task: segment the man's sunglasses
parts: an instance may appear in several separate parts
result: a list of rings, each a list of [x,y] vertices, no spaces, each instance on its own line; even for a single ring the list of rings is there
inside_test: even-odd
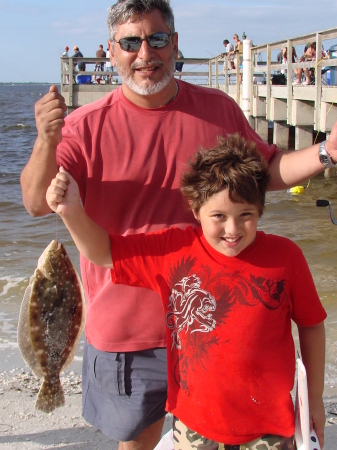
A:
[[[114,39],[114,42],[118,43],[123,51],[130,52],[137,52],[141,47],[143,41],[147,41],[151,48],[163,48],[167,46],[169,42],[169,38],[173,35],[172,34],[162,33],[155,33],[145,38],[135,37],[128,37],[122,38],[118,41]]]

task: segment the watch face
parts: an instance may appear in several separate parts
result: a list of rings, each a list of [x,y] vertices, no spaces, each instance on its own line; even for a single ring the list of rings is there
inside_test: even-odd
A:
[[[328,165],[330,163],[329,159],[326,155],[322,154],[320,154],[319,157],[320,160],[323,165]]]
[[[336,163],[334,163],[331,157],[327,152],[325,148],[325,141],[320,144],[318,153],[320,162],[327,168],[329,168],[336,167],[337,165]]]

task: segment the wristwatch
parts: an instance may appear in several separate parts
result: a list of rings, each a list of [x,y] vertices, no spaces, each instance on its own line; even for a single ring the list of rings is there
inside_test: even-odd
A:
[[[326,141],[324,141],[320,143],[318,153],[320,161],[325,167],[326,168],[332,168],[337,166],[337,163],[333,162],[332,158],[328,153],[325,148],[325,145]]]

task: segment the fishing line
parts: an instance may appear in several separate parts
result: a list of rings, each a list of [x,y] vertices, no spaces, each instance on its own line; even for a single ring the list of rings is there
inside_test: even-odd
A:
[[[222,56],[221,55],[221,54],[218,55],[213,57],[201,63],[199,63],[199,64],[188,69],[185,71],[187,72],[191,71],[199,67],[199,66],[206,65],[211,61],[216,59]],[[207,51],[210,53],[212,52]]]
[[[287,37],[280,32],[276,27],[273,27],[273,29],[279,33],[283,38],[287,39]]]
[[[60,163],[58,166],[58,168],[62,165],[61,162],[60,149],[60,145],[62,138],[62,130],[59,131],[58,140],[58,144],[57,144],[55,156],[56,160],[56,165],[58,160]],[[55,213],[55,237],[58,242],[58,225],[59,219],[58,214]],[[49,88],[49,93],[53,93],[50,90]]]
[[[58,169],[62,166],[61,155],[60,145],[62,140],[62,128],[59,132],[58,143],[56,151],[56,162],[59,161]],[[58,237],[58,224],[60,219],[58,215],[57,213],[56,216],[56,240]],[[64,117],[65,119],[66,114],[65,112]]]
[[[60,167],[61,165],[60,148],[60,144],[62,139],[62,135],[60,133],[58,143],[56,150],[56,155],[55,153],[56,159],[56,163],[58,159],[60,162]],[[59,219],[58,214],[55,213],[55,233],[56,239],[58,242],[58,223]]]

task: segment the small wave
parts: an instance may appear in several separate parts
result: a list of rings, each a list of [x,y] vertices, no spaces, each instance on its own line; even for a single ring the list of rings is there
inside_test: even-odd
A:
[[[0,277],[0,281],[4,281],[6,283],[2,286],[2,290],[0,293],[0,297],[5,297],[8,293],[10,289],[17,288],[22,282],[27,280],[27,278],[23,277],[12,278],[10,277]]]
[[[17,342],[11,342],[6,340],[0,339],[0,349],[14,348],[14,349],[18,348],[18,346]]]
[[[2,132],[6,132],[16,130],[30,129],[31,127],[30,125],[21,123],[17,123],[19,124],[9,125],[2,125],[0,128],[0,129]]]

